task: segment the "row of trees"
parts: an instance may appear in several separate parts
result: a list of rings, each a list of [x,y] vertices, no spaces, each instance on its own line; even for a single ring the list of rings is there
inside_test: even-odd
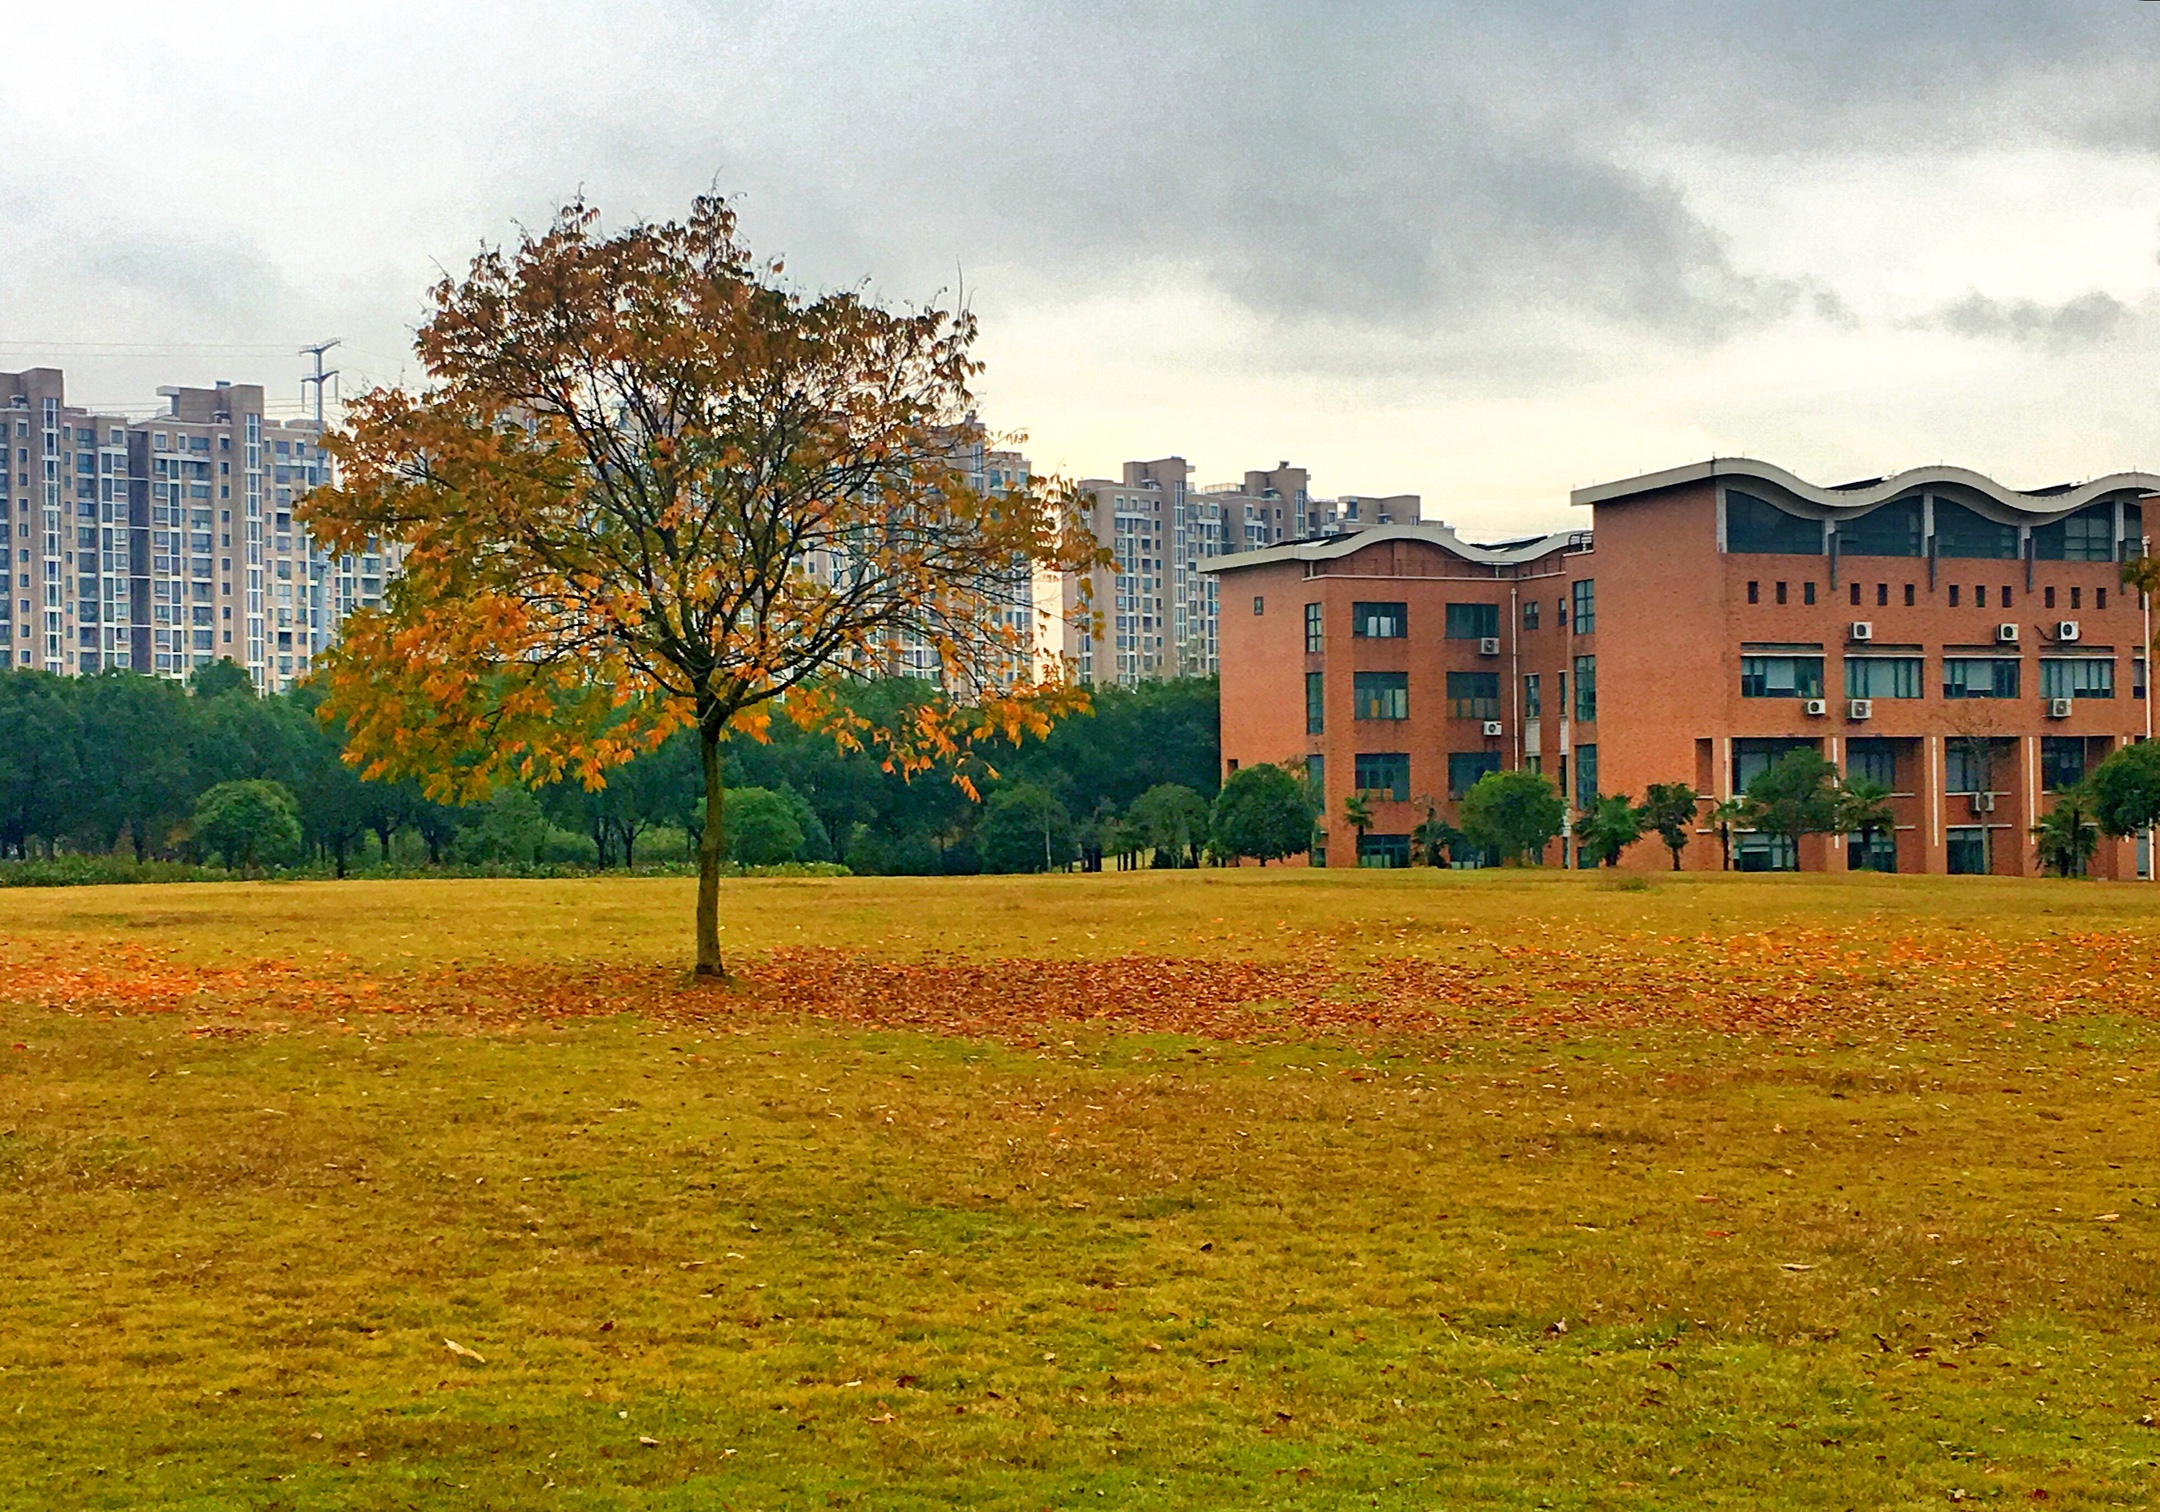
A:
[[[628,867],[655,850],[679,859],[702,833],[706,802],[697,738],[686,730],[613,770],[598,791],[568,779],[532,789],[511,783],[466,806],[431,801],[415,781],[368,781],[344,759],[343,726],[322,719],[315,689],[260,699],[242,671],[223,662],[200,672],[189,687],[122,671],[68,680],[33,671],[0,671],[0,856],[131,853],[137,860],[218,858],[243,869],[305,861],[344,874],[350,866],[390,863],[526,866],[545,861]],[[1148,848],[1159,856],[1205,843],[1219,757],[1213,682],[1196,680],[1096,691],[1086,712],[1071,713],[1026,747],[985,745],[970,770],[982,803],[941,775],[890,771],[876,754],[776,717],[761,738],[734,732],[722,743],[725,854],[743,865],[843,861],[856,871],[925,873],[1042,869],[1041,816],[1052,814],[1052,863]],[[926,683],[897,679],[844,685],[833,696],[865,721],[903,722],[937,695]]]

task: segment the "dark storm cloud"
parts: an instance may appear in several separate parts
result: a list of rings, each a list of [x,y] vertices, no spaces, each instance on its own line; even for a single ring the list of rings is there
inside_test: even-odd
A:
[[[1712,150],[1756,162],[1767,179],[1791,163],[1863,152],[1938,153],[2003,141],[2153,150],[2144,83],[2160,36],[2160,7],[2115,3],[1631,3],[1065,6],[934,6],[866,19],[861,11],[814,7],[711,26],[757,81],[725,110],[723,174],[759,184],[768,203],[811,193],[845,220],[801,229],[897,250],[896,274],[937,277],[961,257],[989,258],[1080,279],[1150,264],[1190,271],[1267,319],[1442,331],[1508,313],[1606,320],[1685,340],[1713,339],[1799,310],[1837,316],[1836,295],[1812,283],[1744,269],[1658,161],[1671,152]],[[781,109],[813,92],[822,103],[809,113]]]

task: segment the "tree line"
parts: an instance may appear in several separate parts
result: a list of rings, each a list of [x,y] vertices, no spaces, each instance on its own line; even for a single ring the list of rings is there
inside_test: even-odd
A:
[[[241,872],[299,865],[341,875],[365,867],[631,867],[656,858],[684,862],[703,830],[706,790],[694,731],[609,771],[597,792],[572,779],[531,789],[505,782],[484,799],[460,805],[432,801],[416,781],[368,781],[347,761],[343,727],[320,717],[321,693],[312,687],[260,698],[241,669],[223,662],[200,671],[188,686],[124,671],[68,680],[37,671],[0,671],[0,858],[108,857],[221,864]],[[1145,849],[1161,861],[1196,859],[1205,844],[1220,762],[1214,681],[1195,679],[1095,691],[1086,710],[1059,719],[1041,740],[981,748],[964,768],[976,797],[938,771],[898,772],[872,752],[776,716],[763,740],[732,733],[721,744],[729,859],[743,866],[838,863],[861,873],[952,874],[1093,865]],[[900,678],[847,684],[833,695],[863,720],[898,722],[939,696],[926,682]]]

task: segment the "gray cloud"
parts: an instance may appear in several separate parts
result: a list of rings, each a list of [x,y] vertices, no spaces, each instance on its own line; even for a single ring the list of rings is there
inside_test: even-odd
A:
[[[2119,333],[2133,317],[2129,307],[2109,294],[2096,290],[2054,306],[2027,300],[1997,300],[1974,291],[1936,313],[1926,324],[1969,337],[2008,340],[2058,350],[2089,347]]]

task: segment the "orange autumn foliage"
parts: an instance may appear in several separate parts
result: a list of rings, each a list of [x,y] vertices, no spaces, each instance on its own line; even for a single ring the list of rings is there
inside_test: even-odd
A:
[[[967,464],[988,439],[974,412],[973,315],[934,308],[889,311],[851,291],[805,298],[750,258],[724,199],[701,197],[687,219],[601,234],[596,212],[576,202],[510,252],[483,250],[464,277],[442,280],[416,343],[429,386],[365,394],[326,445],[338,478],[303,507],[313,535],[336,553],[388,548],[401,567],[383,607],[347,619],[341,644],[324,658],[325,717],[344,720],[348,756],[374,778],[417,777],[437,799],[482,797],[499,781],[605,783],[607,772],[688,726],[700,737],[709,818],[699,851],[698,970],[719,975],[717,881],[722,852],[720,737],[730,728],[761,735],[775,706],[910,775],[944,765],[968,786],[967,753],[980,742],[1038,736],[1084,700],[1063,667],[1039,659],[1030,585],[1035,568],[1083,572],[1102,560],[1069,492],[1037,480],[977,488]],[[887,729],[871,726],[834,694],[833,679],[928,663],[941,692]]]

